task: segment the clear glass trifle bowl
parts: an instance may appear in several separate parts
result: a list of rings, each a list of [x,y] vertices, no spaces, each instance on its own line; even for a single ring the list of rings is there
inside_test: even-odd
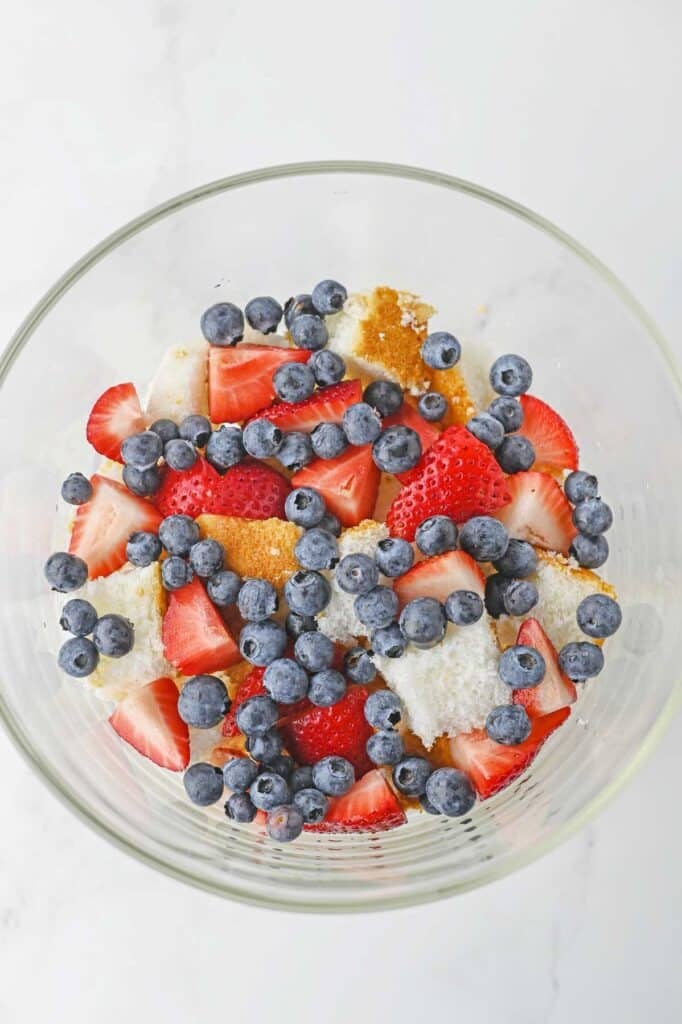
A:
[[[677,637],[682,609],[682,477],[680,385],[674,361],[655,327],[620,283],[579,245],[530,211],[466,182],[414,168],[351,162],[280,166],[228,178],[179,196],[121,229],[70,269],[31,312],[2,356],[0,367],[2,537],[0,714],[10,734],[44,780],[80,816],[121,848],[171,875],[221,895],[270,907],[316,911],[372,910],[438,899],[485,883],[532,861],[576,830],[621,786],[654,743],[680,703]],[[78,680],[65,680],[57,668],[53,645],[55,606],[42,574],[53,540],[60,483],[72,469],[95,470],[96,462],[82,430],[94,398],[117,381],[133,380],[142,394],[165,348],[197,336],[201,311],[222,298],[242,304],[255,295],[288,296],[329,275],[357,290],[384,283],[418,293],[438,308],[438,326],[455,332],[465,346],[483,343],[493,355],[520,351],[533,365],[536,393],[556,407],[577,433],[583,467],[595,472],[615,517],[605,575],[617,590],[624,614],[622,629],[607,644],[605,670],[586,687],[571,715],[523,776],[460,820],[413,813],[402,828],[380,834],[306,835],[287,847],[274,844],[258,829],[233,824],[214,808],[208,812],[187,802],[177,776],[153,766],[120,741],[106,721],[110,709]]]

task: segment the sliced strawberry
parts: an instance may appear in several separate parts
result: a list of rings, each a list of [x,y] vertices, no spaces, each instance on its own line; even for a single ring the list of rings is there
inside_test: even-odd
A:
[[[188,766],[190,754],[189,730],[177,712],[178,691],[174,682],[168,678],[160,678],[132,692],[121,701],[108,720],[119,736],[132,746],[141,754],[160,766],[175,771],[180,771]]]
[[[265,668],[255,666],[242,681],[235,695],[230,709],[223,722],[222,735],[226,737],[233,737],[241,735],[239,728],[236,722],[236,713],[240,706],[248,699],[254,696],[268,695],[263,682]],[[283,720],[307,709],[311,706],[308,700],[305,698],[292,705],[279,704],[279,709]],[[287,657],[293,657],[293,647],[285,653]]]
[[[285,518],[284,507],[286,498],[291,489],[287,479],[268,466],[260,463],[244,462],[229,469],[221,478],[205,511],[214,515],[232,516],[251,519]]]
[[[295,430],[310,432],[321,422],[329,422],[340,423],[347,408],[361,400],[362,394],[361,383],[356,380],[349,380],[317,390],[307,399],[299,403],[280,402],[256,412],[253,418],[265,417],[284,431]]]
[[[438,439],[441,431],[432,423],[427,422],[406,399],[399,412],[383,420],[383,426],[403,425],[413,429],[419,436],[421,443],[423,456],[433,445]],[[405,474],[397,474],[398,479],[405,483],[410,481],[412,470]]]
[[[417,563],[394,583],[394,589],[402,605],[418,597],[432,597],[442,602],[455,590],[464,590],[473,591],[483,597],[485,588],[485,578],[480,568],[473,558],[463,551],[448,551]]]
[[[519,433],[528,438],[532,442],[535,452],[535,462],[532,468],[539,471],[576,470],[578,466],[578,449],[574,436],[565,421],[548,404],[531,395],[522,395],[520,401],[523,411],[523,422]]]
[[[355,526],[365,518],[371,518],[377,499],[381,475],[373,460],[371,445],[352,447],[335,459],[327,460],[317,459],[293,475],[291,482],[294,487],[306,486],[312,487],[320,493],[324,499],[328,510],[336,516],[344,527]]]
[[[537,546],[567,555],[571,543],[577,532],[572,520],[572,509],[559,484],[549,475],[534,470],[511,475],[506,481],[512,501],[495,513],[495,517],[505,525],[511,537],[528,541]]]
[[[563,723],[570,713],[570,709],[565,707],[534,720],[530,734],[524,742],[515,746],[506,746],[489,739],[483,728],[460,734],[449,741],[449,752],[453,764],[468,775],[480,797],[485,800],[517,778],[531,763],[548,737]]]
[[[409,475],[410,482],[400,490],[388,510],[386,522],[392,535],[413,541],[417,526],[427,517],[437,514],[451,515],[459,524],[476,515],[491,515],[509,501],[507,482],[490,449],[461,426],[454,426],[445,430]]]
[[[274,400],[275,393],[272,381],[273,374],[281,364],[288,362],[306,362],[310,355],[309,351],[246,343],[233,347],[223,347],[211,346],[209,352],[209,398],[210,418],[214,423],[235,422],[246,419]]]
[[[515,690],[513,694],[513,703],[523,705],[532,719],[538,718],[574,703],[577,698],[577,692],[574,683],[561,671],[556,651],[539,622],[532,617],[522,622],[517,639],[517,644],[534,647],[543,656],[546,667],[545,676],[539,685],[524,689]]]
[[[241,660],[239,649],[218,612],[208,597],[202,584],[197,578],[191,583],[170,594],[168,608],[162,624],[162,640],[166,659],[184,674],[189,675],[214,672],[225,669]]]
[[[366,774],[343,796],[331,800],[325,820],[317,825],[306,826],[307,830],[326,833],[379,832],[394,828],[406,822],[406,817],[395,795],[379,769],[374,769]]]
[[[122,442],[131,435],[144,430],[146,425],[138,395],[133,383],[123,383],[109,388],[96,401],[90,413],[86,427],[86,438],[98,453],[112,460],[121,461],[120,447]]]
[[[164,517],[174,514],[184,514],[195,518],[208,511],[221,484],[221,478],[214,468],[200,456],[191,469],[182,471],[173,470],[168,467],[164,468],[162,483],[153,500],[156,506]]]
[[[303,711],[285,720],[280,727],[288,751],[300,764],[313,764],[322,757],[333,754],[344,757],[352,762],[359,778],[372,767],[364,747],[372,731],[364,716],[364,707],[368,692],[364,687],[352,684],[342,699],[331,707],[321,708],[310,705]]]
[[[162,517],[157,510],[148,500],[132,495],[124,485],[96,474],[91,479],[93,494],[89,501],[78,508],[69,544],[69,551],[87,561],[89,578],[108,575],[121,567],[126,561],[126,544],[131,534],[136,531],[156,532]]]

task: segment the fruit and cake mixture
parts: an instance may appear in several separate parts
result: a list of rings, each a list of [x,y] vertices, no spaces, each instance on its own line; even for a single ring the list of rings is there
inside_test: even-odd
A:
[[[65,675],[86,680],[112,707],[109,723],[131,752],[181,776],[188,799],[202,807],[222,803],[228,819],[262,828],[277,842],[293,841],[304,829],[325,832],[377,831],[402,825],[409,811],[460,817],[518,777],[571,712],[580,690],[604,666],[603,641],[618,629],[622,616],[612,588],[593,571],[606,562],[612,514],[593,475],[579,468],[576,440],[560,413],[533,394],[532,366],[519,354],[500,354],[488,369],[448,331],[428,329],[434,309],[414,295],[385,287],[350,296],[340,283],[328,279],[281,305],[272,297],[253,298],[243,310],[228,301],[213,305],[200,317],[202,340],[166,352],[143,405],[132,383],[114,384],[96,400],[85,428],[86,438],[104,460],[92,477],[75,471],[63,483],[62,498],[76,509],[66,550],[51,554],[44,570],[49,585],[60,595],[59,622],[68,635],[57,655]]]

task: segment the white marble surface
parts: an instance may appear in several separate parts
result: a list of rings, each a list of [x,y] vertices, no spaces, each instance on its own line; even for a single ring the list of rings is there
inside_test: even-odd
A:
[[[148,206],[205,180],[263,164],[335,156],[395,160],[443,169],[504,192],[544,213],[588,245],[626,280],[674,342],[681,334],[680,250],[682,154],[679,131],[682,66],[679,61],[680,5],[672,0],[647,3],[576,0],[495,2],[348,0],[343,4],[223,0],[121,0],[117,3],[29,0],[6,9],[0,39],[0,93],[2,100],[0,335],[5,338],[56,275],[105,234]],[[644,769],[604,813],[571,842],[512,878],[437,906],[353,919],[277,916],[219,901],[153,873],[108,846],[55,802],[0,735],[0,769],[4,794],[0,851],[0,1021],[5,1024],[68,1020],[73,1024],[152,1020],[174,1024],[226,1016],[301,1022],[389,1019],[397,1023],[446,1014],[472,1023],[565,1024],[574,1020],[673,1023],[682,1013],[679,776],[682,723],[678,720]]]

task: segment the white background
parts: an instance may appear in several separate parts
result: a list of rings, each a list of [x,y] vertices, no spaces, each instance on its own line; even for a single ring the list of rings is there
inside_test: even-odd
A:
[[[564,0],[297,2],[214,0],[27,0],[4,8],[0,38],[0,181],[2,188],[0,335],[4,340],[55,277],[100,238],[145,208],[206,180],[266,164],[314,158],[366,158],[419,164],[471,179],[533,207],[581,240],[617,272],[649,309],[681,355],[682,302],[680,245],[682,160],[680,121],[682,16],[679,0]],[[679,719],[643,771],[598,819],[555,853],[505,881],[438,905],[390,914],[346,918],[276,915],[219,901],[153,873],[107,845],[58,805],[0,735],[2,802],[0,852],[0,1022],[7,1024],[163,1021],[167,1024],[252,1017],[294,1024],[448,1017],[469,1023],[564,1024],[580,1021],[677,1022],[682,1017],[679,793],[682,728]]]

